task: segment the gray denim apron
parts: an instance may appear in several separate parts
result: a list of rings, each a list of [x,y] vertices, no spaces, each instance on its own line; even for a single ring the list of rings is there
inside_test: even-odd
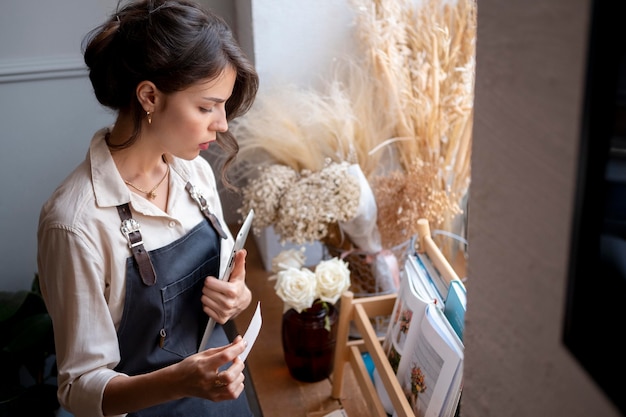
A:
[[[186,235],[166,246],[149,252],[148,255],[155,273],[155,284],[145,285],[136,258],[129,257],[126,262],[126,299],[118,334],[121,359],[115,370],[130,375],[144,374],[177,362],[197,352],[208,318],[202,310],[201,295],[204,280],[207,275],[217,276],[219,272],[221,231],[208,219],[202,221]],[[238,399],[218,402],[191,397],[169,402],[132,413],[127,416],[156,417],[174,416],[197,417],[252,416],[245,394],[241,394]],[[221,325],[216,326],[208,342],[209,347],[223,346],[230,343]]]

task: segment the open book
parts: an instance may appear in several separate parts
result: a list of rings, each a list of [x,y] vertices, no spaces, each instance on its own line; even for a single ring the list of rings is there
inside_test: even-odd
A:
[[[463,343],[444,314],[444,307],[439,294],[435,294],[425,270],[419,263],[417,257],[413,255],[407,260],[401,279],[400,286],[388,329],[383,344],[383,349],[414,412],[417,417],[446,417],[454,415],[459,401],[462,388],[464,348]],[[385,390],[375,372],[374,379],[375,385],[386,411],[390,414],[394,412]]]

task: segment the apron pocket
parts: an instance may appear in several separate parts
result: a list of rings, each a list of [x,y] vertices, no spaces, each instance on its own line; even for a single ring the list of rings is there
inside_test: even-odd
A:
[[[178,355],[185,357],[197,352],[198,346],[206,324],[209,317],[203,312],[201,300],[203,283],[205,278],[210,275],[217,277],[219,261],[216,256],[206,261],[195,270],[186,276],[161,289],[164,315],[164,323],[161,338],[161,344],[163,349]]]

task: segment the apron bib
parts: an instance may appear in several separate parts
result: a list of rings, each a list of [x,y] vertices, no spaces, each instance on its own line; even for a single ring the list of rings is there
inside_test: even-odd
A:
[[[202,310],[201,297],[204,279],[209,275],[218,277],[220,262],[220,239],[212,222],[207,219],[198,224],[186,235],[166,246],[148,253],[156,278],[153,284],[146,285],[142,279],[140,268],[135,257],[129,257],[126,262],[126,299],[118,334],[121,359],[115,370],[130,375],[143,374],[176,363],[197,352],[208,318]],[[238,399],[218,402],[192,397],[168,402],[127,415],[140,417],[191,416],[197,417],[252,416],[244,392]],[[209,340],[208,347],[222,346],[230,343],[222,326],[217,324]]]

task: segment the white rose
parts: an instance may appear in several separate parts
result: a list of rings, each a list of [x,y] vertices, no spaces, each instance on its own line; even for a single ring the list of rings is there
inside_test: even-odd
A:
[[[317,297],[323,301],[329,302],[333,304],[337,302],[343,292],[347,290],[350,286],[350,271],[347,262],[336,257],[331,259],[320,262],[315,269],[315,274],[317,282]]]
[[[295,309],[299,313],[303,310],[311,307],[316,297],[316,277],[313,272],[306,268],[300,269],[290,267],[277,273],[277,281],[274,287],[278,296],[290,307]]]
[[[276,256],[272,260],[272,272],[277,273],[283,270],[291,267],[299,269],[304,265],[306,259],[305,254],[305,248],[301,247],[300,249],[290,249],[282,251]]]

